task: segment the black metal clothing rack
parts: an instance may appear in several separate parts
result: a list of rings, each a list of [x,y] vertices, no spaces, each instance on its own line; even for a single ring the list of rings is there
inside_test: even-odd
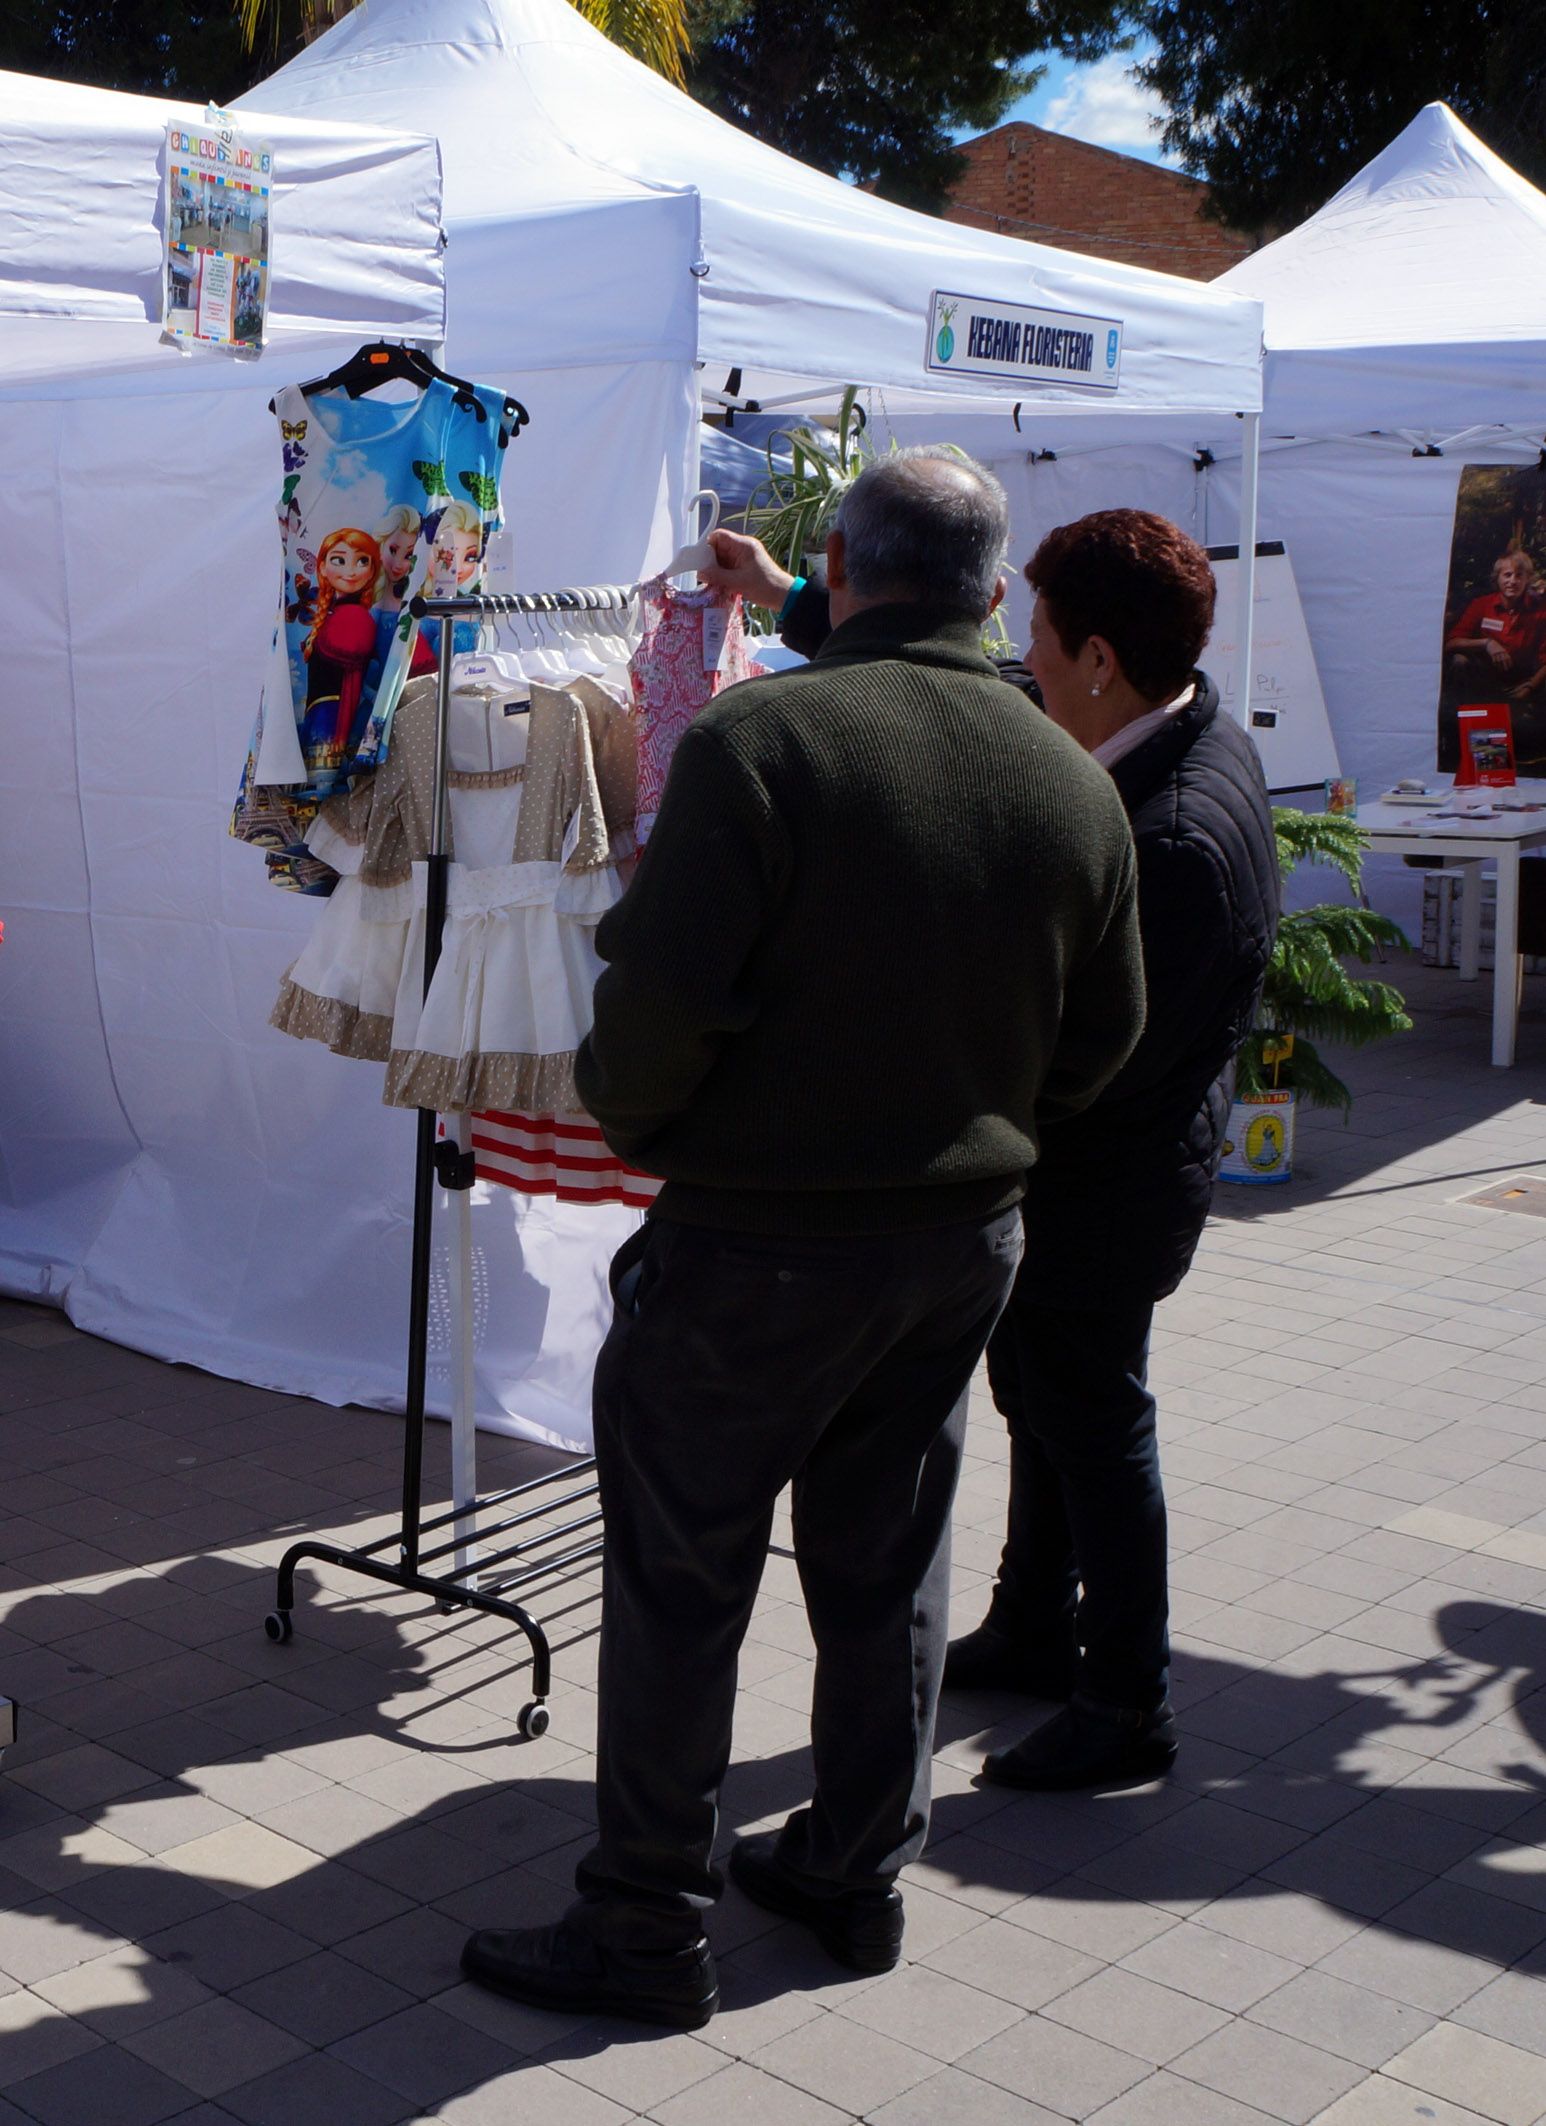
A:
[[[305,1558],[328,1562],[398,1590],[428,1595],[445,1609],[472,1608],[518,1625],[532,1649],[532,1697],[517,1721],[523,1736],[538,1737],[549,1727],[551,1649],[545,1629],[511,1593],[537,1580],[552,1578],[601,1553],[600,1514],[597,1499],[593,1457],[425,1518],[421,1498],[430,1310],[434,1193],[437,1184],[452,1193],[473,1187],[474,1155],[437,1136],[437,1112],[418,1110],[400,1528],[375,1542],[356,1548],[307,1539],[288,1548],[278,1567],[275,1608],[264,1621],[269,1639],[282,1643],[291,1639],[296,1566]],[[440,955],[447,894],[446,830],[448,745],[455,620],[511,614],[625,610],[635,593],[630,589],[607,587],[410,600],[415,619],[441,619],[433,802],[427,876],[424,988],[426,996]],[[571,1506],[582,1510],[555,1525],[532,1527]],[[494,1543],[509,1535],[515,1540],[472,1556],[472,1546]],[[477,1577],[493,1574],[496,1585],[476,1585]]]

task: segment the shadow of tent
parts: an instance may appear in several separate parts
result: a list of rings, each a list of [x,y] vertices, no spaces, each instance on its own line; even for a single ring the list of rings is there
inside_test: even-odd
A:
[[[519,1743],[512,1724],[525,1690],[520,1637],[413,1604],[324,1595],[309,1602],[295,1642],[275,1649],[260,1637],[268,1574],[236,1568],[223,1588],[200,1596],[250,1620],[254,1687],[104,1733],[107,1749],[146,1767],[143,1785],[64,1808],[58,1788],[85,1768],[76,1755],[21,1751],[4,1784],[8,1836],[25,1837],[32,1882],[6,1881],[12,1909],[46,1923],[30,1937],[31,1972],[66,1972],[117,1950],[130,1967],[93,2005],[81,1980],[69,2010],[110,2041],[140,2034],[211,1992],[227,1995],[345,2069],[397,2090],[407,2117],[541,2058],[580,2060],[651,2035],[631,2025],[548,2017],[460,1985],[456,1961],[468,1927],[547,1922],[568,1903],[574,1863],[593,1835],[590,1761],[559,1726],[544,1743]],[[1225,1932],[1235,1911],[1296,1891],[1330,1915],[1506,1966],[1538,1953],[1546,1918],[1515,1858],[1546,1826],[1540,1775],[1483,1777],[1451,1764],[1425,1784],[1389,1737],[1463,1735],[1500,1719],[1541,1740],[1546,1618],[1468,1600],[1440,1612],[1447,1650],[1426,1660],[1300,1677],[1194,1655],[1176,1663],[1188,1734],[1176,1779],[1123,1793],[1027,1797],[973,1783],[980,1747],[1024,1727],[1027,1708],[996,1699],[949,1701],[940,1730],[940,1787],[930,1848],[909,1880],[960,1901],[977,1920],[1020,1903],[1143,1903],[1172,1918],[1202,1909]],[[710,1921],[729,2003],[843,1981],[815,1947],[729,1890]],[[186,1822],[160,1835],[156,1815],[208,1790],[285,1841],[273,1882],[222,1881],[217,1848],[197,1873],[158,1854],[197,1835]],[[721,1843],[808,1798],[808,1749],[736,1763],[726,1784]],[[331,1780],[372,1764],[394,1767],[396,1806]],[[40,1595],[14,1613],[20,1632],[46,1645],[58,1596]],[[266,2076],[264,2101],[278,2103],[317,2063],[305,2054]],[[290,1769],[276,1805],[243,1791],[281,1756]],[[247,1729],[266,1706],[277,1725],[261,1735],[232,1729],[238,1703]]]

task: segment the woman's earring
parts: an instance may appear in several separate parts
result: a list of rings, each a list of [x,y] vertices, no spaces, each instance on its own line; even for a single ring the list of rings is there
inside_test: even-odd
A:
[[[1098,685],[1093,685],[1090,691],[1092,697],[1098,698],[1102,692],[1102,688]]]

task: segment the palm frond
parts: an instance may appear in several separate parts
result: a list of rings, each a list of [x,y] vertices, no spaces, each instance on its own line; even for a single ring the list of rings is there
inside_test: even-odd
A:
[[[690,47],[688,24],[688,0],[572,0],[579,13],[615,43],[678,87],[685,85],[684,62]]]
[[[1248,1036],[1237,1059],[1237,1088],[1245,1094],[1290,1085],[1309,1105],[1349,1110],[1352,1092],[1321,1058],[1316,1042],[1333,1040],[1355,1048],[1412,1028],[1402,995],[1389,983],[1350,972],[1347,961],[1368,964],[1388,950],[1411,951],[1410,943],[1398,924],[1359,902],[1323,904],[1282,914],[1254,1031]],[[1350,818],[1277,807],[1273,814],[1280,869],[1286,878],[1301,860],[1337,869],[1357,893],[1367,839]],[[1291,1053],[1270,1064],[1265,1055],[1287,1035],[1293,1036]]]

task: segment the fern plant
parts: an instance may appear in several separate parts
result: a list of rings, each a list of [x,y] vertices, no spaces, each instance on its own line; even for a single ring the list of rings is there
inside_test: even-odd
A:
[[[1359,903],[1325,903],[1282,915],[1256,1024],[1236,1060],[1236,1097],[1249,1097],[1289,1087],[1311,1106],[1350,1111],[1352,1091],[1319,1054],[1319,1042],[1338,1042],[1357,1047],[1412,1028],[1402,995],[1387,982],[1350,973],[1344,962],[1350,958],[1368,966],[1384,948],[1412,949],[1400,925]],[[1285,882],[1301,861],[1324,865],[1338,872],[1357,894],[1367,839],[1351,818],[1276,806],[1273,812],[1279,867]]]

